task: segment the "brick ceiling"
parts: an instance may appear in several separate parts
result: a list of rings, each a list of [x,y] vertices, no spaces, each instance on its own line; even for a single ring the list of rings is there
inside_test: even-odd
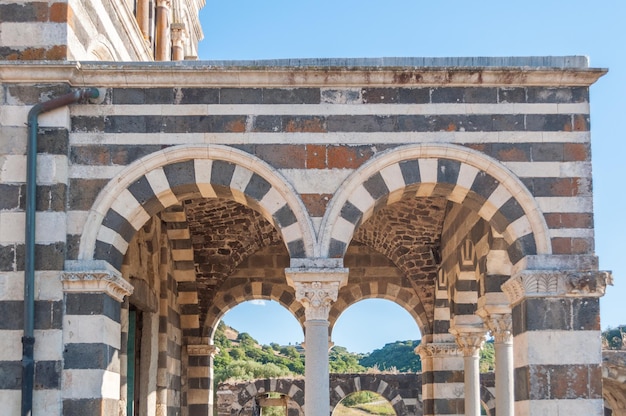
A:
[[[266,247],[282,243],[280,236],[273,226],[257,212],[236,202],[223,199],[198,199],[183,202],[183,206],[186,213],[191,236],[197,280],[201,323],[206,315],[208,306],[221,288],[231,286],[223,284],[240,266],[246,268],[254,267],[244,261],[251,255]],[[402,285],[413,291],[420,298],[429,321],[433,317],[434,287],[437,266],[433,257],[433,251],[439,251],[442,226],[445,213],[446,201],[442,198],[410,198],[395,203],[380,210],[356,231],[353,244],[363,245],[387,257],[404,276]],[[360,284],[361,274],[355,273],[350,276],[350,284]]]

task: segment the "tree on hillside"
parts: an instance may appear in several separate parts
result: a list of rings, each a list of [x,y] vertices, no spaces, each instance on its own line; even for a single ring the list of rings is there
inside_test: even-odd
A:
[[[365,371],[365,368],[359,364],[358,356],[347,351],[346,348],[339,346],[334,346],[329,353],[329,364],[330,372],[335,373],[357,373]]]
[[[400,372],[417,372],[421,371],[421,361],[419,356],[414,352],[415,348],[419,345],[420,341],[412,341],[398,341],[386,344],[383,348],[374,350],[372,353],[362,358],[358,363],[365,367],[376,367],[381,370],[390,370],[395,369]]]

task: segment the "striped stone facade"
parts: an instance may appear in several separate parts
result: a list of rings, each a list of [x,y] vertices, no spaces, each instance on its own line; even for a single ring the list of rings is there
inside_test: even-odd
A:
[[[384,298],[398,303],[416,320],[423,337],[423,414],[464,414],[467,401],[467,341],[463,336],[500,332],[484,321],[508,313],[515,350],[515,414],[533,414],[534,409],[570,409],[573,403],[583,403],[589,414],[602,414],[600,342],[588,341],[598,333],[598,300],[611,276],[599,271],[594,249],[589,109],[589,87],[605,70],[589,68],[584,57],[558,58],[506,58],[489,60],[435,59],[201,63],[0,63],[0,190],[0,308],[13,318],[5,323],[3,343],[19,345],[22,324],[27,113],[33,105],[85,85],[97,87],[100,97],[45,113],[39,117],[36,234],[36,372],[35,403],[53,414],[80,414],[90,408],[105,414],[113,406],[128,404],[131,390],[141,408],[190,416],[211,408],[211,361],[201,347],[210,348],[217,323],[228,310],[249,299],[277,300],[302,324],[325,319],[331,336],[335,322],[350,305],[367,298]],[[302,272],[320,283],[346,271],[348,277],[314,320],[290,276]],[[13,347],[0,350],[0,396],[14,409],[19,408],[20,357]],[[104,374],[101,396],[71,384],[76,372]],[[554,331],[587,348],[588,354],[559,355]],[[71,327],[92,319],[108,331],[75,340]],[[547,373],[562,376],[566,386],[557,392],[541,389]],[[73,307],[84,302],[108,306],[92,311]],[[555,319],[536,321],[535,310],[543,310]],[[101,356],[97,364],[81,362],[80,355]],[[132,349],[130,340],[140,334],[141,349]],[[581,316],[584,321],[572,327],[570,318]],[[586,384],[572,387],[584,372]]]
[[[199,9],[204,5],[204,1],[162,0],[125,0],[121,1],[103,0],[62,0],[46,2],[32,0],[8,1],[0,2],[0,32],[2,36],[0,44],[0,60],[35,61],[42,60],[55,61],[78,60],[101,61],[139,61],[197,59],[197,46],[203,35],[198,16]],[[157,56],[157,42],[163,43],[164,56]],[[179,48],[183,51],[176,56],[175,50]],[[163,18],[157,22],[158,14],[163,14]]]

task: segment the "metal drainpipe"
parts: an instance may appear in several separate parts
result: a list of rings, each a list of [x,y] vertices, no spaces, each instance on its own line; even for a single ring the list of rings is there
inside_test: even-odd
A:
[[[36,190],[38,115],[60,107],[74,103],[82,99],[98,98],[100,92],[95,88],[89,88],[75,91],[45,102],[37,104],[30,109],[28,116],[27,166],[26,189],[25,255],[24,280],[24,334],[22,339],[23,347],[22,370],[22,416],[32,416],[32,407],[34,376],[34,304],[35,238]]]

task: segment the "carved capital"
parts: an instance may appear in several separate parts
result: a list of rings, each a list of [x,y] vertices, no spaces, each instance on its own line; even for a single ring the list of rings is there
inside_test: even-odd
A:
[[[484,317],[485,323],[489,329],[496,343],[508,343],[512,342],[512,316],[509,312],[505,314],[490,314]]]
[[[415,353],[419,355],[424,360],[431,358],[459,357],[462,355],[462,352],[458,345],[450,342],[451,343],[433,343],[421,344],[414,349]]]
[[[170,9],[172,5],[172,0],[156,0],[156,3],[157,7],[161,8],[165,8]]]
[[[285,272],[288,284],[295,289],[296,295],[296,300],[303,304],[307,320],[327,320],[332,302],[337,300],[339,289],[347,283],[348,275],[348,269],[344,268],[306,267],[301,267],[297,268],[287,268]]]
[[[600,297],[604,295],[607,285],[613,285],[612,273],[604,271],[537,270],[522,270],[502,285],[502,288],[512,305],[519,302],[525,298],[534,297]]]
[[[307,320],[327,320],[332,302],[336,301],[339,289],[339,282],[323,282],[316,281],[312,282],[295,282],[296,294],[296,300],[303,304]]]
[[[220,349],[215,345],[201,344],[188,344],[187,347],[187,352],[189,356],[214,356],[219,353]]]
[[[114,299],[120,302],[123,301],[124,296],[128,296],[132,294],[133,290],[133,286],[121,277],[121,275],[112,271],[106,271],[71,271],[63,272],[60,278],[62,282],[64,292],[71,293],[77,293],[81,292],[88,293],[106,293]]]
[[[486,338],[486,331],[482,330],[474,330],[468,331],[456,329],[451,329],[450,332],[456,337],[456,342],[465,357],[473,356],[477,356],[479,352],[483,345]]]
[[[186,39],[186,28],[184,23],[172,23],[170,26],[171,35],[171,39],[173,46],[178,46],[182,47],[183,43]]]

